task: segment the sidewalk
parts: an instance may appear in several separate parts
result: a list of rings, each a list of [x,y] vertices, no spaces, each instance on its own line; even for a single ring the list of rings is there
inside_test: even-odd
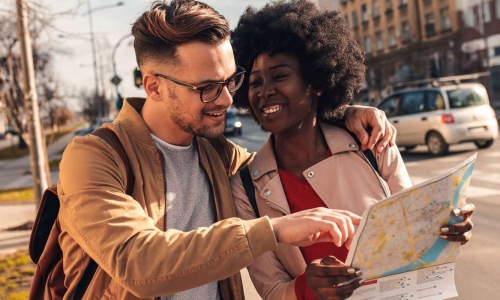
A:
[[[27,248],[29,241],[31,230],[6,231],[6,229],[18,226],[34,220],[36,213],[36,207],[35,203],[29,203],[17,204],[0,204],[0,256],[13,253],[19,248]],[[30,172],[30,159],[28,155],[17,159],[9,160],[0,160],[0,190],[14,189],[32,187],[33,185],[33,178]],[[49,160],[57,158],[75,134],[69,133],[50,145],[47,149]],[[52,184],[56,184],[58,179],[59,171],[51,172]]]
[[[0,160],[0,190],[24,188],[33,186],[33,179],[30,173],[30,159],[28,155],[20,158],[11,160]],[[48,146],[48,157],[50,161],[60,156],[61,152],[75,135],[73,133],[69,133]],[[54,172],[51,172],[51,178],[52,184],[56,184],[58,179],[58,171]],[[0,227],[1,229],[1,222]]]

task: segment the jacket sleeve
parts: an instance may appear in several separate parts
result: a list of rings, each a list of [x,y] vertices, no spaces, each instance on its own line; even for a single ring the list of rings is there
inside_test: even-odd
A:
[[[379,166],[379,171],[381,176],[387,183],[389,187],[391,194],[393,194],[401,190],[409,188],[412,186],[411,180],[401,155],[397,146],[390,147],[386,147],[381,154],[376,154],[377,162]]]
[[[277,243],[268,217],[249,221],[233,218],[218,222],[209,227],[202,228],[189,232],[174,230],[163,231],[155,227],[155,223],[147,214],[147,207],[143,207],[130,196],[125,194],[125,169],[119,156],[108,144],[93,135],[82,138],[78,138],[69,144],[64,153],[60,166],[60,179],[58,185],[58,191],[61,204],[59,215],[63,236],[69,236],[107,273],[119,284],[138,297],[153,297],[170,294],[229,277],[248,265],[257,257],[263,253],[277,248]],[[140,188],[142,182],[135,182],[135,189]],[[62,242],[63,251],[73,251],[67,248]]]
[[[269,251],[253,259],[253,264],[247,267],[250,276],[257,291],[263,299],[281,299],[283,300],[296,299],[295,288],[295,279],[287,272],[274,251]],[[230,178],[231,186],[237,214],[238,217],[245,220],[255,219],[256,215],[249,201],[238,172],[236,175]]]

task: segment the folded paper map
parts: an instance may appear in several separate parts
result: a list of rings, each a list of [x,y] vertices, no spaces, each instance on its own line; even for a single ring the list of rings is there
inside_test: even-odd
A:
[[[454,168],[436,177],[421,183],[411,188],[397,193],[367,208],[363,214],[362,221],[356,232],[345,263],[362,271],[364,280],[375,280],[393,275],[406,273],[431,267],[435,270],[440,268],[446,268],[448,276],[452,279],[444,281],[452,284],[456,294],[453,281],[453,264],[459,255],[461,243],[449,242],[439,237],[441,226],[461,221],[463,217],[454,217],[451,213],[452,209],[466,205],[466,194],[471,178],[477,154],[475,154]],[[438,281],[432,281],[436,293],[443,293]],[[418,278],[418,273],[408,274],[408,278]],[[442,294],[436,298],[426,297],[426,299],[442,299],[446,296]],[[396,286],[406,286],[408,291],[413,289],[406,284],[402,283]],[[401,276],[396,276],[396,282],[400,282]],[[385,299],[387,298],[360,298],[358,299]],[[411,296],[406,297],[418,299],[419,295]],[[403,299],[407,298],[398,294]]]

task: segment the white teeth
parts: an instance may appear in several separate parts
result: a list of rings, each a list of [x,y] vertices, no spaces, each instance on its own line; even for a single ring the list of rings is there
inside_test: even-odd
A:
[[[207,112],[208,115],[215,116],[220,116],[224,114],[224,112]]]
[[[283,108],[283,105],[275,105],[267,107],[266,107],[261,110],[266,114],[270,114],[275,113],[279,111]]]

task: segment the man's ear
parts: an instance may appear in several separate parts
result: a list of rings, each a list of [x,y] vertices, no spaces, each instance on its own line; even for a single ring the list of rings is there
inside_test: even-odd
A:
[[[143,76],[143,86],[148,98],[149,98],[155,101],[161,101],[159,86],[160,88],[160,78],[151,74],[146,74],[144,75]]]

